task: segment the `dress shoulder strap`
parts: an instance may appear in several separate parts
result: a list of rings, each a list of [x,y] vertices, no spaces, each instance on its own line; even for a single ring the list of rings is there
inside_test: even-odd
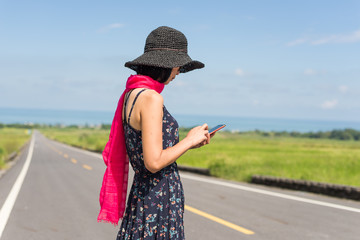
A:
[[[132,104],[129,114],[127,121],[128,124],[130,121],[131,114],[136,101],[140,94],[146,90],[147,89],[142,89],[142,90],[138,92]]]
[[[126,92],[124,103],[123,109],[124,107],[123,115],[123,119],[122,117],[123,121],[123,124],[126,123],[126,115],[127,115],[126,113],[127,105],[129,97],[134,89],[131,89],[127,94]]]

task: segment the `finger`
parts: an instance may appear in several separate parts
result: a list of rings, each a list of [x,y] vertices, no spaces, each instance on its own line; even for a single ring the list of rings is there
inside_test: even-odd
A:
[[[208,132],[206,136],[207,136],[207,138],[206,143],[209,144],[210,142],[210,134]]]
[[[204,129],[208,130],[208,126],[207,123],[204,123],[202,126],[203,129],[206,130]]]
[[[210,134],[210,138],[212,138],[216,133],[217,132],[212,132],[214,133]]]

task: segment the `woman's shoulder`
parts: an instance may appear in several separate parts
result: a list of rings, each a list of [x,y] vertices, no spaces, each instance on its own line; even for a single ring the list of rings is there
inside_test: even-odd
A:
[[[162,96],[157,92],[149,89],[145,91],[140,95],[143,95],[140,100],[139,106],[139,110],[140,116],[145,117],[149,115],[151,119],[155,115],[157,116],[159,113],[159,116],[163,114],[163,107],[164,101]]]
[[[135,89],[132,97],[134,98],[135,96],[136,95],[141,92],[141,94],[137,97],[138,106],[137,108],[141,111],[146,111],[151,109],[151,110],[163,108],[164,102],[163,97],[157,92],[151,89],[146,89],[143,91],[141,91],[145,89],[142,88],[143,89]]]
[[[162,95],[155,91],[156,90],[148,89],[147,89],[140,95],[144,95],[142,97],[144,102],[151,104],[159,104],[163,105],[164,100],[163,99]]]

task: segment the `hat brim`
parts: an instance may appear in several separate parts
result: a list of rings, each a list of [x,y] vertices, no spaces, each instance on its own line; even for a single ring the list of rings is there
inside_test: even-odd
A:
[[[169,68],[180,67],[180,72],[183,73],[202,68],[205,66],[202,62],[192,60],[186,52],[174,51],[168,50],[170,51],[152,51],[146,52],[142,55],[134,60],[125,63],[125,67],[129,68],[136,71],[137,70],[137,66],[141,65],[158,67]]]

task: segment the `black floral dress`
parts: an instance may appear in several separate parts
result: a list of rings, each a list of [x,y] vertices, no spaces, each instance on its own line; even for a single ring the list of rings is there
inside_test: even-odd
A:
[[[127,151],[130,162],[135,173],[132,187],[129,194],[127,206],[117,238],[117,240],[124,239],[185,239],[184,234],[183,216],[184,210],[184,195],[182,185],[176,163],[171,164],[160,171],[153,174],[145,168],[143,157],[142,142],[141,131],[135,129],[125,122],[124,127]],[[179,142],[178,124],[164,106],[163,109],[163,149],[173,146]],[[131,110],[130,112],[129,118],[130,120]]]

